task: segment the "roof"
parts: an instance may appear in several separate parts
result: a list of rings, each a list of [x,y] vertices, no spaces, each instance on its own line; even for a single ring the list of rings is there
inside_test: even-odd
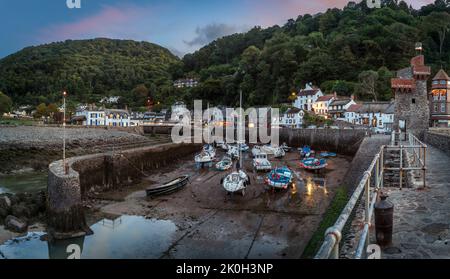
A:
[[[413,79],[408,79],[396,78],[392,78],[391,81],[392,88],[405,89],[412,89],[416,87],[415,80]]]
[[[335,100],[329,105],[332,106],[341,105],[345,105],[352,101],[352,99],[350,98],[348,99],[341,99]]]
[[[286,114],[293,114],[298,113],[303,110],[300,109],[295,107],[293,108],[291,108],[286,111]]]
[[[354,104],[350,106],[347,110],[347,112],[358,112],[359,109],[362,108],[363,105],[361,104]]]
[[[378,113],[393,114],[394,112],[394,103],[392,102],[367,102],[362,104],[358,111],[358,113]]]
[[[439,70],[438,72],[433,79],[434,80],[448,80],[446,81],[450,80],[450,78],[447,74],[443,69]]]
[[[334,95],[327,95],[323,96],[320,96],[317,100],[316,102],[325,102],[330,100],[334,98]]]
[[[84,121],[86,120],[86,116],[84,115],[78,115],[80,116],[75,116],[71,118],[71,121]]]

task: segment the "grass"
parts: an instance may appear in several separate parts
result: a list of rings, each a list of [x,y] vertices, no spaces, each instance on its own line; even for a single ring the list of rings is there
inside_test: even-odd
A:
[[[331,203],[324,215],[322,220],[318,228],[313,235],[307,245],[302,254],[302,258],[310,259],[314,257],[321,245],[324,239],[325,232],[329,227],[333,226],[343,209],[347,205],[348,199],[346,187],[341,187],[337,189],[335,196],[331,202]]]
[[[6,125],[23,126],[32,126],[34,123],[34,121],[29,119],[23,119],[5,118],[0,118],[0,125]]]

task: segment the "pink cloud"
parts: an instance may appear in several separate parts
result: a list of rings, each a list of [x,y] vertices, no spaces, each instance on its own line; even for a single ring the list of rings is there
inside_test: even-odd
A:
[[[39,39],[43,41],[55,41],[69,39],[77,39],[89,37],[113,37],[122,36],[126,34],[130,34],[130,30],[126,28],[133,24],[135,19],[141,15],[141,11],[137,8],[132,6],[124,7],[117,7],[105,6],[101,11],[91,16],[86,17],[74,22],[70,23],[49,26],[39,32]]]

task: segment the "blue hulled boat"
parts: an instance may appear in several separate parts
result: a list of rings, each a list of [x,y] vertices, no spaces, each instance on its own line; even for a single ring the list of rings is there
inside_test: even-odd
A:
[[[322,152],[318,155],[320,155],[320,157],[325,157],[323,158],[332,157],[336,157],[337,155],[336,153],[330,152]]]
[[[307,169],[310,170],[318,170],[327,167],[327,163],[326,159],[308,158],[301,160],[300,164],[299,164],[301,168]]]
[[[283,189],[285,189],[292,183],[293,175],[292,171],[287,167],[282,167],[280,168],[276,168],[274,169],[266,176],[265,181],[266,184],[274,188]]]

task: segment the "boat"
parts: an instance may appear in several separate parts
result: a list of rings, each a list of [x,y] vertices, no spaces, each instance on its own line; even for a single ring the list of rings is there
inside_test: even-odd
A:
[[[242,143],[238,145],[240,150],[240,151],[245,152],[246,152],[250,149],[248,145],[244,143]]]
[[[279,146],[267,145],[265,145],[260,147],[260,150],[268,155],[274,155],[275,158],[280,158],[286,155],[284,149]]]
[[[227,152],[227,155],[234,159],[238,159],[240,156],[240,149],[235,145],[229,145],[229,148]]]
[[[328,157],[336,157],[337,155],[336,153],[332,152],[322,152],[318,155],[321,157],[327,158]]]
[[[231,173],[225,177],[221,183],[228,194],[232,193],[241,192],[242,195],[245,195],[245,190],[248,184],[250,186],[250,178],[241,168],[243,165],[242,150],[241,146],[246,143],[244,139],[244,142],[238,142],[237,146],[233,149],[238,151],[238,156],[239,160],[237,163],[236,170]],[[240,108],[242,108],[242,90],[240,90]],[[242,121],[239,126],[242,127]],[[231,147],[229,151],[232,149]]]
[[[197,167],[200,168],[201,168],[205,166],[211,167],[213,161],[213,157],[209,152],[203,151],[201,153],[196,155],[194,159]]]
[[[233,193],[240,192],[244,195],[245,195],[245,190],[248,185],[250,185],[250,180],[248,176],[245,172],[241,170],[237,170],[228,175],[224,178],[222,183],[225,190],[229,193]]]
[[[261,153],[262,152],[264,151],[261,150],[261,146],[255,145],[255,147],[254,145],[252,149],[251,153],[252,151],[252,156],[255,157]],[[266,155],[268,154],[264,152]]]
[[[292,149],[293,148],[289,147],[285,142],[280,146],[285,152],[290,152]]]
[[[231,158],[228,156],[224,156],[224,158],[216,164],[216,169],[220,171],[225,171],[231,168],[233,163]]]
[[[226,142],[220,141],[216,141],[216,143],[217,147],[218,147],[225,151],[228,151],[228,144],[224,143]]]
[[[299,148],[300,154],[302,158],[306,158],[311,157],[316,153],[311,149],[311,147],[306,145],[306,146],[302,147],[304,148]]]
[[[189,177],[190,176],[186,175],[177,178],[168,182],[153,188],[150,188],[146,189],[146,194],[148,197],[152,197],[169,194],[182,189],[182,188],[186,186],[189,181]]]
[[[265,183],[270,186],[274,188],[281,189],[285,189],[292,183],[293,175],[292,171],[287,167],[285,166],[286,167],[277,168],[273,169],[265,178]]]
[[[216,152],[215,148],[211,145],[210,144],[206,144],[205,146],[204,144],[203,151],[209,153],[212,158],[214,158],[216,153]]]
[[[299,163],[300,167],[305,169],[312,170],[317,170],[325,168],[328,165],[326,159],[320,158],[322,159],[314,158],[305,158]]]
[[[267,158],[267,154],[260,151],[258,155],[257,153],[254,157],[253,162],[253,166],[256,171],[267,171],[271,170],[272,166],[270,162]]]
[[[279,147],[277,147],[276,149],[275,147],[274,153],[274,157],[277,158],[281,158],[285,156],[285,152],[283,148]]]

